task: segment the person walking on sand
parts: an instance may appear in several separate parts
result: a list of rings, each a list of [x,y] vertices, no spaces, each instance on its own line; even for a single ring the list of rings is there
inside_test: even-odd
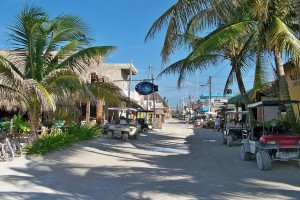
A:
[[[189,118],[187,117],[185,118],[186,126],[187,128],[188,126]]]
[[[216,129],[219,133],[220,126],[221,124],[221,120],[219,116],[218,115],[215,119],[214,126],[214,132]]]

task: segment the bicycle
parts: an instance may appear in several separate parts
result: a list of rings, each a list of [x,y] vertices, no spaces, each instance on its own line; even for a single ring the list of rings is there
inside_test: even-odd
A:
[[[10,142],[8,137],[7,137],[2,133],[2,129],[0,135],[0,137],[1,152],[0,153],[1,153],[1,157],[6,161],[13,161],[14,159],[14,152],[12,148],[12,146]]]
[[[15,133],[10,135],[9,134],[9,138],[11,145],[11,146],[15,155],[18,156],[22,156],[23,154],[22,146],[20,141],[22,134],[23,133]]]

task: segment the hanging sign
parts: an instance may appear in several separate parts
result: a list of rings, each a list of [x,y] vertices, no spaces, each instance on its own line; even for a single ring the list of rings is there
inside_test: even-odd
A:
[[[153,84],[154,83],[148,82],[142,82],[138,83],[135,87],[135,91],[142,95],[147,95],[152,93],[158,91],[158,86]]]

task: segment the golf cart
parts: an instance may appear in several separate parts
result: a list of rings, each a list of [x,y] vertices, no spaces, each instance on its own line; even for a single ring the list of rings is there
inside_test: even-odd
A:
[[[136,113],[136,109],[130,108],[108,108],[108,110],[112,113],[110,123],[106,124],[107,138],[117,138],[122,139],[126,141],[130,138],[139,139],[140,135],[141,126],[140,125],[137,121],[131,118],[134,113]]]
[[[300,135],[293,130],[286,122],[285,124],[282,116],[284,108],[289,104],[293,106],[293,109],[299,109],[299,101],[291,100],[293,101],[283,101],[277,100],[275,101],[262,101],[248,105],[248,110],[252,109],[257,115],[256,122],[260,122],[260,124],[253,125],[254,123],[250,121],[250,123],[252,126],[248,134],[247,138],[243,140],[241,147],[240,155],[242,160],[250,160],[252,155],[256,155],[256,159],[257,165],[260,170],[271,170],[271,162],[276,160],[285,161],[293,160],[298,161],[300,167],[300,156],[299,152],[300,146]],[[278,122],[276,123],[266,123],[268,122]],[[286,120],[289,117],[285,115]]]
[[[222,133],[223,135],[223,144],[227,144],[228,148],[232,146],[234,142],[242,142],[244,134],[247,129],[246,119],[248,114],[248,111],[226,111],[224,114],[225,121]]]

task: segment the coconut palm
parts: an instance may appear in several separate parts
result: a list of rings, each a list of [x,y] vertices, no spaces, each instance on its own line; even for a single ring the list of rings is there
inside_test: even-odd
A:
[[[32,136],[37,139],[36,132],[39,122],[39,118],[42,112],[51,111],[55,111],[56,107],[56,101],[68,94],[76,94],[77,99],[84,90],[86,94],[91,94],[87,89],[85,77],[84,76],[89,68],[90,62],[102,60],[108,55],[114,51],[116,47],[108,46],[103,46],[89,47],[90,39],[86,37],[87,29],[86,25],[79,17],[63,14],[51,19],[48,15],[42,8],[34,6],[25,6],[21,13],[17,17],[15,23],[9,29],[9,42],[11,45],[11,49],[0,56],[0,91],[2,96],[9,100],[13,99],[19,102],[20,107],[25,108],[28,113]]]
[[[242,78],[242,71],[246,72],[249,68],[248,61],[251,61],[251,57],[248,52],[253,36],[251,36],[249,29],[239,29],[239,24],[233,24],[238,18],[243,17],[243,10],[236,10],[223,19],[217,16],[220,27],[205,37],[203,38],[198,38],[192,35],[202,26],[207,19],[204,15],[211,16],[216,15],[215,10],[211,8],[204,10],[198,15],[191,19],[187,26],[186,32],[182,36],[184,43],[191,47],[192,52],[184,59],[171,65],[161,72],[160,76],[170,73],[179,73],[178,86],[182,83],[187,72],[189,73],[193,73],[197,70],[201,71],[212,65],[213,67],[216,62],[226,60],[230,60],[231,68],[224,89],[225,94],[228,88],[228,87],[232,82],[234,77],[236,77],[238,85],[242,95],[245,104],[247,105],[250,101],[245,88]],[[237,39],[233,37],[225,37],[231,32],[231,36],[235,33],[236,36],[240,36],[243,31],[244,37],[240,39]],[[227,41],[225,46],[220,38]],[[231,21],[232,25],[226,25]]]
[[[185,23],[181,23],[179,27],[187,28],[189,24],[195,24],[192,29],[199,30],[210,25],[220,25],[216,22],[224,22],[226,15],[230,16],[232,11],[239,10],[244,10],[245,16],[244,18],[237,18],[241,20],[231,24],[227,27],[227,34],[223,34],[223,37],[218,37],[213,46],[208,46],[204,47],[203,44],[195,48],[193,58],[201,57],[206,54],[208,49],[212,50],[218,46],[225,46],[230,40],[234,40],[238,37],[244,36],[244,30],[251,30],[254,32],[248,34],[256,35],[257,49],[257,55],[260,56],[263,51],[266,50],[273,52],[280,79],[280,93],[284,99],[289,99],[286,81],[284,75],[282,58],[282,54],[285,50],[286,55],[292,56],[299,55],[300,48],[298,40],[295,33],[291,30],[298,30],[299,26],[295,24],[294,12],[291,0],[285,1],[274,0],[266,1],[261,0],[255,1],[241,0],[243,1],[234,1],[230,4],[223,4],[226,11],[225,14],[218,15],[213,11],[216,7],[217,3],[221,4],[228,1],[214,1],[210,4],[211,8],[203,9],[197,14],[189,18],[190,21]],[[172,40],[167,40],[164,44],[162,52],[166,52],[166,56],[175,49],[181,47],[182,45],[181,41],[185,44],[185,40],[179,40],[178,37],[179,31],[178,26],[169,26],[172,24],[179,24],[181,18],[177,17],[178,18],[173,17],[170,20],[166,38],[177,38],[176,43]],[[163,15],[154,23],[147,36],[153,36],[162,26],[162,22],[167,23],[167,15]],[[168,41],[173,45],[172,51],[165,51],[169,46]],[[174,11],[171,16],[176,16],[176,13],[181,13]],[[260,63],[261,62],[256,62],[258,68]],[[260,61],[259,56],[256,61]],[[241,35],[239,36],[239,31],[241,31]],[[168,30],[175,30],[173,32]],[[215,34],[219,34],[217,31]],[[164,61],[164,53],[163,56]]]
[[[279,79],[279,97],[285,100],[291,99],[290,97],[283,67],[283,53],[289,58],[297,57],[300,53],[300,42],[298,38],[300,28],[297,22],[296,23],[295,12],[292,0],[288,0],[284,1],[276,0],[265,1],[261,0],[256,1],[252,1],[244,0],[245,4],[249,9],[250,13],[252,14],[249,19],[251,22],[252,26],[257,27],[256,32],[257,37],[259,38],[260,44],[258,47],[263,47],[267,50],[273,54],[275,61],[277,75]],[[292,108],[290,107],[286,109],[288,113],[292,114]]]

